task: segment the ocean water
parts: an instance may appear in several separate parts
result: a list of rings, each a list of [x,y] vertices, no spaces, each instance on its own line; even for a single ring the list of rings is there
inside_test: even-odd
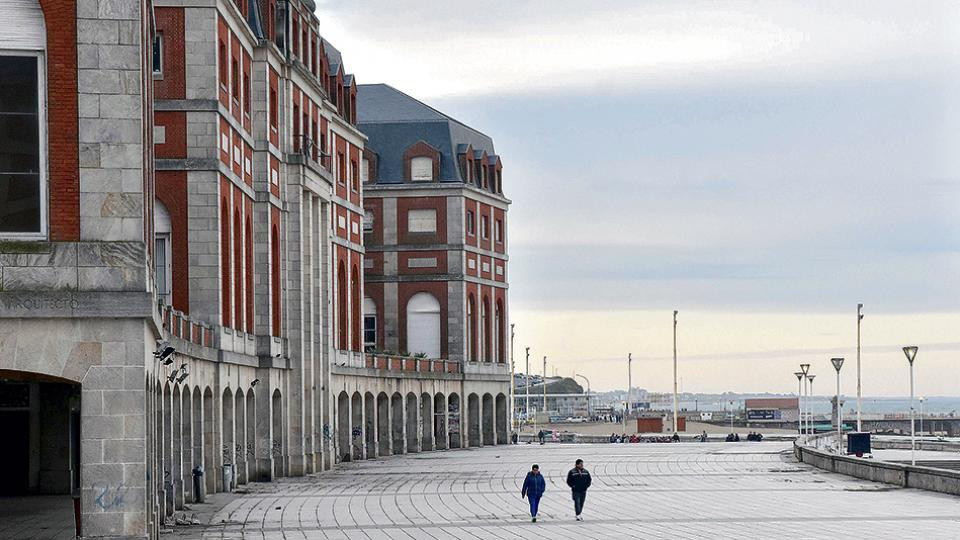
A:
[[[862,401],[862,410],[864,414],[885,414],[910,413],[909,397],[877,397],[863,396]],[[960,415],[960,397],[935,397],[925,397],[922,406],[924,415],[938,415],[951,414]],[[682,409],[693,410],[697,407],[702,411],[724,411],[730,409],[730,399],[722,401],[681,401],[679,405]],[[832,396],[814,396],[811,401],[812,411],[816,414],[830,414],[832,407],[831,400]],[[843,395],[841,399],[845,415],[856,410],[856,396],[849,396]],[[743,409],[744,398],[734,398],[734,409]],[[915,399],[914,406],[919,413],[921,406],[919,400]]]

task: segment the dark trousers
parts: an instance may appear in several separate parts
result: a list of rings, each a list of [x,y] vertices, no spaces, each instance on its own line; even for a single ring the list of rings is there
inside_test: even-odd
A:
[[[530,511],[531,517],[537,517],[538,508],[541,497],[539,496],[528,496],[528,500],[530,507]]]
[[[579,492],[574,490],[572,493],[573,502],[574,500],[575,513],[578,517],[581,514],[585,500],[586,495],[586,491]]]

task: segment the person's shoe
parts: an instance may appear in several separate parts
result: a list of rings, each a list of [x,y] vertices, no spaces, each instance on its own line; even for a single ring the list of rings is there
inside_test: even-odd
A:
[[[537,522],[537,517],[532,517],[532,522],[535,523]]]
[[[583,518],[579,515],[576,516],[576,521],[583,521]]]

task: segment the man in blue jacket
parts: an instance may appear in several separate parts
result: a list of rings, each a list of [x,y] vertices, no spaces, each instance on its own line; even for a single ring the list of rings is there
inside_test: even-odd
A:
[[[537,516],[539,503],[542,496],[545,491],[545,481],[539,470],[539,466],[534,464],[531,471],[527,473],[526,477],[524,481],[521,493],[522,497],[527,497],[530,507],[530,511],[532,518],[532,522],[537,522]]]

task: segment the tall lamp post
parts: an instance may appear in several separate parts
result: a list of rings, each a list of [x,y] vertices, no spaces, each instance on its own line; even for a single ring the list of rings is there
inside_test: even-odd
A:
[[[859,302],[858,307],[857,330],[857,431],[862,432],[862,422],[861,418],[862,414],[862,401],[861,378],[861,322],[864,316],[862,313],[863,304]]]
[[[677,352],[677,319],[678,311],[674,309],[673,316],[673,432],[677,434],[678,428],[678,381]]]
[[[809,403],[807,400],[807,391],[808,381],[806,376],[809,371],[810,366],[809,362],[804,364],[800,364],[800,369],[803,376],[803,395],[802,399],[804,402],[803,409],[804,413],[801,417],[801,434],[807,434],[807,419],[806,415],[809,411]]]
[[[627,417],[631,403],[632,391],[632,353],[628,353],[628,387],[626,400],[624,406],[624,410],[622,420],[622,434],[626,434],[626,427]]]
[[[809,386],[808,411],[808,433],[811,435],[815,434],[814,422],[813,413],[813,409],[812,404],[814,395],[813,390],[813,384],[815,376],[814,374],[808,373],[806,376],[809,382]]]
[[[574,373],[574,377],[579,377],[585,380],[587,385],[587,405],[588,419],[593,417],[592,416],[591,403],[590,382],[588,378],[582,375]]]
[[[543,410],[547,415],[547,420],[546,424],[549,424],[549,413],[547,413],[547,356],[543,356]]]
[[[526,347],[525,351],[526,353],[526,362],[525,385],[525,417],[527,421],[526,423],[529,424],[530,414],[531,411],[530,406],[530,384],[531,380],[530,373],[530,347]]]
[[[842,411],[840,403],[840,372],[845,358],[831,358],[831,362],[837,373],[836,398],[837,428],[837,453],[840,454],[842,445]]]
[[[903,346],[903,351],[909,363],[910,377],[910,407],[911,429],[911,461],[912,465],[915,465],[915,429],[914,422],[915,416],[914,403],[914,380],[913,367],[915,358],[918,350],[918,346]]]
[[[794,374],[798,381],[798,431],[799,435],[803,435],[803,404],[802,389],[804,378],[804,372],[795,372]]]

